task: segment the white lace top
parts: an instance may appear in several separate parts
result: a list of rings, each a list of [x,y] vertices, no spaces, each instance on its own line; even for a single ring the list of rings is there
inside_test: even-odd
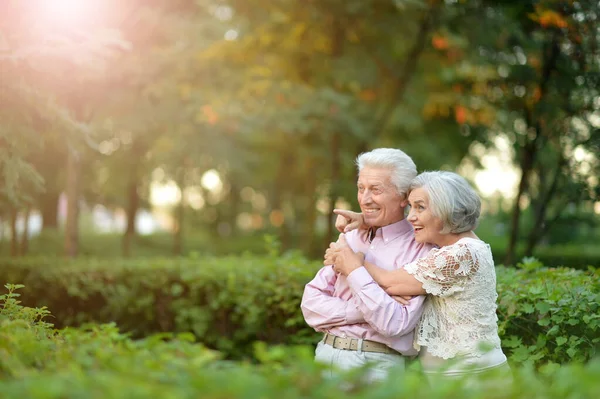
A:
[[[423,314],[416,328],[415,347],[426,346],[429,354],[446,359],[464,355],[481,356],[480,346],[483,342],[488,348],[501,349],[497,326],[496,303],[497,298],[495,269],[492,254],[489,245],[477,239],[469,238],[462,238],[457,243],[437,249],[433,249],[427,256],[405,266],[405,270],[422,283],[424,289],[429,295],[425,303]]]

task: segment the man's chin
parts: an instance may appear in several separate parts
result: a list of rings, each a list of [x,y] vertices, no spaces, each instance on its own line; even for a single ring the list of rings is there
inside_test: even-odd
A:
[[[378,226],[377,222],[377,218],[373,217],[364,217],[363,220],[364,220],[364,224],[370,227],[373,227]]]

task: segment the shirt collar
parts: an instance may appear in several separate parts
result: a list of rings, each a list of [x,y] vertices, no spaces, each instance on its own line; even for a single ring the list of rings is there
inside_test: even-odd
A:
[[[381,235],[385,242],[391,241],[400,236],[409,233],[413,233],[413,230],[412,226],[405,218],[400,221],[377,229],[375,236],[381,234]],[[369,233],[371,233],[372,229],[373,228],[369,229]]]

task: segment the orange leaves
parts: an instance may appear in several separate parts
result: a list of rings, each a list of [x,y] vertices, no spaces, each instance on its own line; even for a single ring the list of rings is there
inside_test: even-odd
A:
[[[461,105],[457,105],[455,108],[454,113],[455,119],[458,124],[464,124],[467,120],[467,109]]]
[[[454,118],[459,125],[467,123],[471,125],[489,126],[493,124],[495,120],[495,113],[492,108],[487,107],[469,108],[461,104],[457,104],[454,108]]]
[[[201,110],[202,110],[202,114],[204,118],[209,124],[214,125],[218,122],[219,118],[218,114],[214,110],[211,105],[204,105]]]
[[[433,48],[445,54],[447,60],[451,63],[455,63],[459,61],[463,56],[463,51],[461,48],[461,44],[454,38],[447,34],[435,33],[432,37],[431,41]]]
[[[360,91],[358,95],[360,99],[367,102],[371,102],[375,100],[377,96],[376,92],[372,89],[364,89]]]
[[[458,103],[454,103],[455,100],[438,96],[430,99],[425,105],[422,112],[425,119],[432,119],[441,118],[439,119],[451,118],[455,120],[458,125],[464,124],[488,126],[493,124],[495,120],[495,113],[493,109],[489,107],[478,107],[474,108]]]
[[[432,38],[432,46],[438,50],[447,50],[449,47],[449,42],[447,38],[439,34],[434,34]]]
[[[569,25],[565,18],[562,15],[555,11],[536,7],[535,13],[528,14],[532,20],[537,22],[544,28],[558,28],[563,29],[568,27]]]

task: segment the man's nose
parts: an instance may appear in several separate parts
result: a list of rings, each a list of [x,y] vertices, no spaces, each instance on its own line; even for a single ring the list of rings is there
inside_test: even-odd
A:
[[[371,201],[372,200],[370,191],[366,190],[362,193],[361,198],[361,203],[370,203]]]

